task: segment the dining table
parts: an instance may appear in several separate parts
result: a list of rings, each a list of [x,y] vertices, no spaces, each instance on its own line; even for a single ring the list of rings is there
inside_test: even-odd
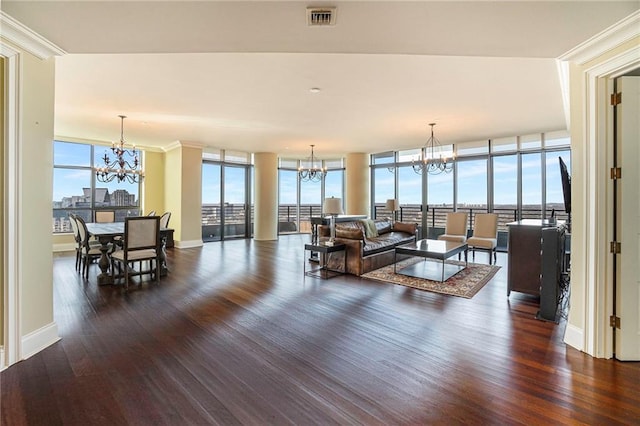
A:
[[[124,230],[125,226],[124,222],[112,222],[108,223],[86,223],[87,229],[89,235],[96,238],[100,243],[101,256],[98,263],[101,273],[97,276],[98,285],[109,285],[114,283],[114,276],[108,273],[110,263],[109,254],[110,244],[113,244],[116,239],[124,237]],[[160,259],[160,276],[167,276],[168,270],[166,259],[166,243],[168,234],[173,233],[173,229],[169,228],[160,228],[161,246],[161,251],[159,255]]]

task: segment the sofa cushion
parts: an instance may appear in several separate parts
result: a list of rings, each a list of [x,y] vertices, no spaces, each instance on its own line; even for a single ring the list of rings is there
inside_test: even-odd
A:
[[[406,244],[415,241],[414,235],[403,232],[390,232],[380,236],[368,239],[363,249],[364,255],[365,256],[392,250],[398,245]]]
[[[336,231],[336,237],[338,238],[342,238],[362,240],[363,238],[363,233],[362,229],[350,228],[338,228],[337,226]]]
[[[384,234],[392,231],[392,225],[390,221],[386,220],[376,220],[374,222],[378,235]]]

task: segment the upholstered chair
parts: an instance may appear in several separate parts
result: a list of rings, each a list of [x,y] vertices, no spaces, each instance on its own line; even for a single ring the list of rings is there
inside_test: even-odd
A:
[[[447,241],[463,243],[467,242],[467,225],[468,213],[464,212],[453,212],[447,213],[445,233],[439,236],[438,239]]]
[[[144,272],[141,267],[137,275],[141,275],[150,272],[157,282],[159,282],[160,272],[160,255],[161,251],[160,240],[160,217],[156,216],[143,216],[141,217],[129,217],[125,218],[125,226],[123,242],[123,249],[115,252],[111,254],[112,268],[112,272],[116,263],[120,263],[124,268],[125,290],[128,290],[130,273],[129,264],[139,262],[150,260],[150,269]]]
[[[85,223],[81,216],[75,215],[75,218],[77,226],[80,243],[80,251],[82,271],[83,277],[88,278],[89,265],[95,260],[100,258],[102,254],[99,246],[94,245],[89,241],[90,236]]]
[[[496,249],[497,243],[497,229],[498,215],[493,213],[477,213],[475,216],[475,220],[473,234],[467,241],[469,248],[472,249],[473,258],[475,261],[475,250],[489,251],[489,264],[491,264],[492,254],[494,261],[497,261]]]
[[[161,229],[165,229],[168,228],[169,221],[171,216],[171,213],[169,212],[165,212],[160,218],[160,227]]]
[[[110,223],[115,222],[115,211],[96,211],[95,214],[95,222],[98,223]]]

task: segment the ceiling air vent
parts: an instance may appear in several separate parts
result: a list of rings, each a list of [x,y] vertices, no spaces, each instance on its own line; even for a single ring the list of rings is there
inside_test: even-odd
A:
[[[307,22],[309,26],[320,26],[335,25],[336,15],[336,7],[311,8],[307,8]]]

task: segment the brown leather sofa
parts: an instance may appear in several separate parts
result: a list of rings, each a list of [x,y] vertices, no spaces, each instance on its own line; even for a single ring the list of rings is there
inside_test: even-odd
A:
[[[386,220],[373,220],[378,236],[368,238],[363,221],[358,220],[336,224],[336,243],[344,243],[346,247],[345,251],[336,252],[329,254],[328,265],[331,269],[344,270],[344,258],[345,252],[347,257],[346,272],[350,274],[359,275],[393,263],[394,259],[394,248],[399,245],[410,243],[416,240],[417,224],[413,223],[399,222],[392,223]],[[318,232],[321,239],[326,239],[330,234],[329,226],[320,225]]]

